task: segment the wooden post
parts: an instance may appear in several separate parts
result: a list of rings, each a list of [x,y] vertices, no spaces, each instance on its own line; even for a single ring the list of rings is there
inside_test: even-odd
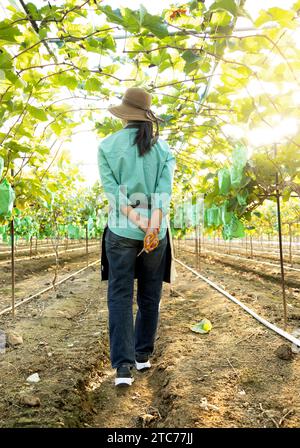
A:
[[[11,224],[10,232],[11,242],[11,274],[12,294],[12,314],[13,320],[15,317],[15,244],[14,225],[14,220],[12,217]]]
[[[253,245],[252,234],[250,234],[250,255],[252,259],[253,257]]]
[[[31,234],[30,241],[30,258],[32,258],[32,243],[33,237]]]
[[[198,267],[198,254],[197,237],[197,228],[195,224],[194,233],[195,231],[194,238],[194,244],[195,248],[194,246],[196,261],[196,270]]]
[[[65,251],[67,251],[69,242],[68,234],[66,234],[65,237]]]
[[[293,265],[292,248],[292,224],[289,224],[289,263],[290,263],[292,267]]]
[[[280,198],[279,183],[278,172],[276,172],[276,180],[275,178],[276,186],[276,196],[277,210],[278,232],[279,243],[280,257],[281,279],[282,293],[283,304],[284,318],[284,327],[286,330],[287,322],[287,307],[286,296],[285,283],[284,260],[283,255],[282,234],[281,217]],[[277,153],[277,146],[275,143],[274,148],[274,154],[276,157]]]
[[[201,257],[202,253],[202,248],[203,250],[201,242],[201,237],[203,237],[204,230],[203,227],[201,232],[199,227],[199,232],[198,245],[198,249],[199,257]]]
[[[12,317],[14,320],[15,316],[15,243],[14,222],[14,218],[12,217],[10,229],[11,245],[11,283],[12,309]],[[14,169],[11,169],[11,175],[13,179],[14,177]]]
[[[89,264],[89,252],[88,237],[88,222],[86,225],[86,255],[87,267]]]
[[[196,226],[197,232],[197,253],[198,263],[197,268],[200,269],[201,258],[199,257],[201,256],[200,249],[201,251],[200,242],[201,234],[200,230],[200,226],[198,226],[200,225]]]

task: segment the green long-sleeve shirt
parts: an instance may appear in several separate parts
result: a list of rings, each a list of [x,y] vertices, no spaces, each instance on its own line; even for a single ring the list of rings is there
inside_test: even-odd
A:
[[[141,204],[149,203],[152,207],[152,211],[156,208],[161,208],[163,215],[159,236],[159,240],[165,236],[167,228],[166,216],[169,211],[176,160],[167,143],[159,138],[148,153],[140,157],[137,145],[133,143],[137,128],[125,128],[112,134],[101,141],[98,148],[98,165],[102,185],[109,202],[108,227],[115,233],[124,237],[142,240],[146,234],[139,227],[134,224],[119,210],[119,206],[134,204],[139,200]],[[134,209],[142,215],[151,218],[151,208],[147,209],[138,206]]]

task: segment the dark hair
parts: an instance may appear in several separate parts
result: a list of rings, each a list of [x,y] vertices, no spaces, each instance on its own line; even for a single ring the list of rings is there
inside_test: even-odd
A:
[[[150,151],[153,144],[153,123],[149,121],[135,121],[134,124],[138,129],[135,137],[134,144],[137,144],[139,150],[139,154],[142,158],[146,153]],[[128,125],[133,124],[133,120],[131,123],[129,120]]]

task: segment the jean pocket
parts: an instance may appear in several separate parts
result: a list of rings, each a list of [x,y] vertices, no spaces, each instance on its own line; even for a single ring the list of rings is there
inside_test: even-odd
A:
[[[105,238],[105,242],[109,245],[111,246],[124,247],[131,247],[133,244],[132,240],[129,238],[124,237],[116,234],[109,229],[108,230]]]

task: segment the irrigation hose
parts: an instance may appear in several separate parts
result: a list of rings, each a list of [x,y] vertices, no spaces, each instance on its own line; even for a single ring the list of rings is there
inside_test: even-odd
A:
[[[102,260],[95,260],[97,261],[91,263],[87,266],[69,275],[63,279],[52,285],[35,294],[28,297],[16,303],[14,308],[16,308],[23,304],[28,302],[33,299],[61,284],[68,280],[70,278],[82,272],[92,266],[98,263]],[[0,316],[12,311],[12,307],[8,307],[0,312]]]
[[[257,260],[253,259],[249,259],[244,257],[241,257],[237,255],[233,255],[224,253],[219,253],[219,252],[208,249],[204,249],[204,251],[209,253],[213,253],[219,256],[223,257],[228,257],[236,259],[244,260],[251,263],[262,264],[267,265],[273,267],[279,268],[280,270],[280,265],[275,263]],[[300,272],[300,269],[295,268],[291,267],[285,265],[285,269],[288,270],[297,271],[295,272]]]
[[[266,320],[251,309],[245,305],[229,293],[207,278],[203,276],[198,272],[184,263],[174,257],[175,261],[193,273],[198,277],[232,301],[245,310],[249,314],[262,324],[297,346],[300,347],[300,340]]]
[[[32,257],[28,256],[22,256],[15,259],[16,263],[17,262],[25,260],[36,260],[40,258],[48,258],[56,255],[55,252],[51,253],[41,253],[37,255],[32,255]],[[64,255],[68,252],[72,252],[80,250],[84,250],[86,249],[85,245],[77,248],[70,248],[63,251],[58,252],[58,255]],[[0,261],[0,265],[10,263],[10,259],[5,259],[7,260]],[[89,248],[97,247],[99,245],[95,243],[91,245],[90,244]],[[11,254],[11,252],[8,253]]]

